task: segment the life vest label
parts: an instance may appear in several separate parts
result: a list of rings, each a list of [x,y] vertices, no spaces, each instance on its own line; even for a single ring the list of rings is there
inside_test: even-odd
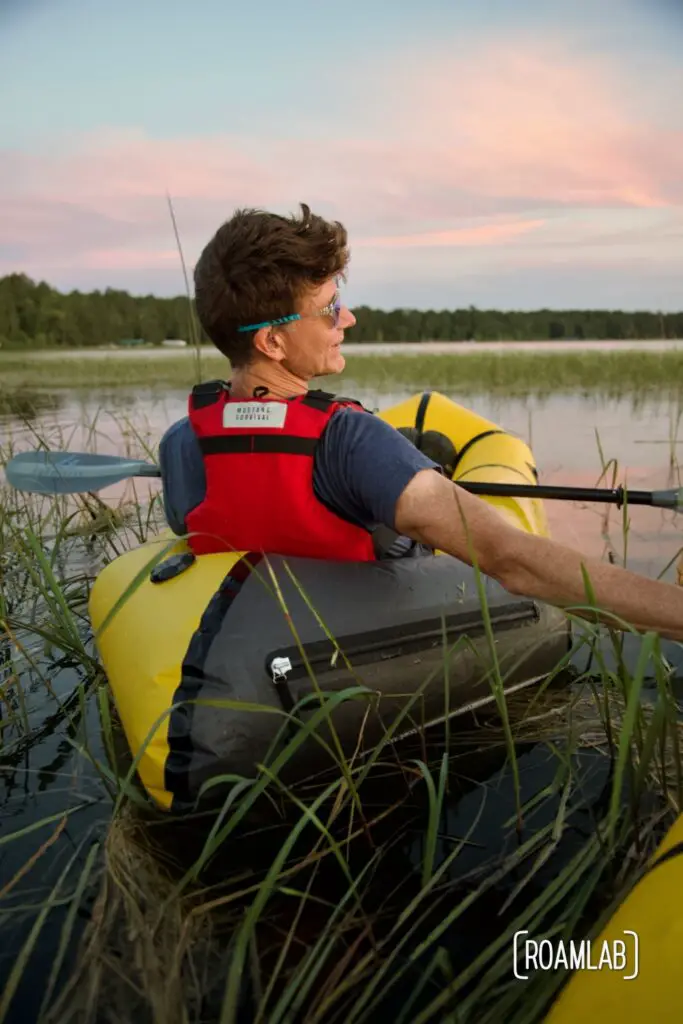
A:
[[[224,428],[244,428],[251,429],[255,427],[278,428],[283,428],[287,413],[287,403],[277,402],[270,402],[264,403],[251,401],[242,403],[236,402],[227,403],[224,408],[222,423]]]

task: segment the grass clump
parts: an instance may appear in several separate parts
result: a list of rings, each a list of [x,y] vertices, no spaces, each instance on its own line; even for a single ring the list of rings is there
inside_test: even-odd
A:
[[[263,780],[258,779],[232,796],[224,828],[208,840],[199,820],[171,823],[148,821],[130,804],[124,805],[108,830],[101,886],[75,971],[45,1020],[53,1021],[142,1019],[159,1020],[368,1022],[382,1018],[417,1023],[444,1019],[456,1012],[464,1021],[499,1021],[503,1003],[506,1021],[539,1020],[563,981],[562,975],[543,975],[516,989],[509,986],[514,931],[577,937],[591,928],[627,893],[680,804],[680,782],[672,753],[680,729],[663,702],[645,718],[642,747],[625,728],[629,708],[612,692],[608,710],[622,737],[616,751],[605,742],[600,700],[575,696],[568,706],[549,701],[525,722],[525,708],[510,708],[519,752],[545,750],[549,778],[542,787],[527,779],[522,796],[523,827],[504,808],[510,797],[510,775],[504,771],[506,736],[496,723],[463,726],[450,750],[432,742],[426,759],[404,746],[396,760],[386,748],[364,779],[353,769],[356,792],[365,812],[362,825],[354,815],[354,800],[341,772],[329,782],[288,789],[275,777],[263,792],[269,804],[253,807],[237,826],[241,804]],[[627,750],[628,772],[644,781],[614,813],[611,795],[621,783],[610,770],[620,750]],[[602,758],[602,783],[591,795],[581,758]],[[670,798],[652,796],[662,754]],[[498,802],[496,828],[480,828],[488,804]],[[449,812],[470,799],[458,830],[448,823]],[[649,766],[639,758],[649,742],[653,750]],[[86,1016],[88,1000],[101,1016]]]
[[[555,392],[618,395],[655,389],[663,393],[678,394],[683,390],[683,352],[662,352],[632,351],[532,353],[509,352],[495,353],[471,353],[442,354],[348,355],[345,373],[333,380],[337,391],[344,380],[352,380],[356,385],[372,387],[400,386],[442,388],[454,394],[501,392],[511,395],[543,395]],[[29,360],[10,354],[0,356],[0,368],[6,388],[46,388],[191,387],[197,377],[199,348],[161,358],[134,356],[54,360],[36,358]],[[201,351],[201,375],[203,379],[229,376],[229,364],[212,348]]]
[[[653,389],[661,393],[678,394],[683,390],[683,352],[583,352],[533,353],[512,352],[453,355],[435,355],[366,356],[349,359],[344,375],[358,383],[384,387],[400,385],[407,387],[438,387],[454,394],[503,393],[507,395],[600,394],[612,397]]]

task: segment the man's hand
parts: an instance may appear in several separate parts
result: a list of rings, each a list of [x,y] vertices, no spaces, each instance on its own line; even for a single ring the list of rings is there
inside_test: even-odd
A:
[[[582,569],[586,571],[599,609],[598,620],[621,628],[614,616],[640,631],[653,630],[670,639],[683,640],[683,589],[650,579],[594,558],[589,558],[548,538],[535,536],[511,525],[487,502],[471,494],[432,470],[424,470],[416,474],[401,494],[395,508],[395,529],[417,541],[448,553],[470,565],[477,564],[482,573],[499,581],[510,593],[534,598],[562,608],[589,605]],[[588,610],[575,609],[575,613],[591,619],[596,617]]]

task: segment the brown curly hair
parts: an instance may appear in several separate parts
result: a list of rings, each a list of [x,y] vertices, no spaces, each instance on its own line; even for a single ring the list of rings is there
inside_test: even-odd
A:
[[[237,333],[238,326],[272,319],[298,312],[299,302],[309,289],[317,287],[333,276],[343,277],[349,261],[346,230],[340,222],[329,222],[311,212],[307,204],[301,203],[301,217],[287,217],[255,209],[239,209],[221,226],[203,250],[194,270],[195,296],[197,315],[204,330],[213,343],[230,361],[233,368],[247,365],[252,359],[254,332]]]

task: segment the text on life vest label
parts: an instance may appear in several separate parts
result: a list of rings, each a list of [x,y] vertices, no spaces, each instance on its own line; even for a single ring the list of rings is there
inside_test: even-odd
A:
[[[247,402],[241,403],[227,403],[223,411],[223,427],[230,428],[254,428],[258,427],[271,428],[280,428],[284,426],[287,410],[287,404],[279,402]]]

